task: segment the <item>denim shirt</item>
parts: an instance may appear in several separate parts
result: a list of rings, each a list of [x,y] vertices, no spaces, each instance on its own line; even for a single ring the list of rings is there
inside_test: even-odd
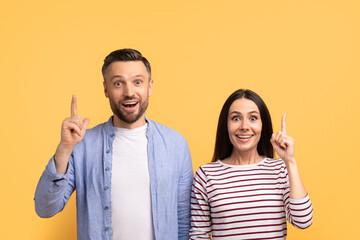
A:
[[[39,181],[35,194],[35,210],[40,217],[50,217],[63,210],[72,193],[76,189],[77,223],[77,236],[79,240],[100,239],[112,239],[111,208],[112,145],[115,137],[112,117],[106,122],[88,130],[83,139],[74,149],[71,155],[66,174],[57,174],[53,157],[51,158]],[[147,134],[148,142],[148,154],[153,223],[155,238],[159,240],[189,239],[190,219],[190,196],[193,174],[190,152],[186,140],[177,132],[165,126],[152,121],[147,118],[148,126]]]

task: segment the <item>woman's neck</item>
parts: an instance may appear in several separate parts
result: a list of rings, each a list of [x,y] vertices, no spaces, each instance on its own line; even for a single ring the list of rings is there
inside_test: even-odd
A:
[[[245,152],[241,152],[234,150],[233,150],[232,154],[227,158],[222,160],[224,163],[234,165],[246,165],[255,164],[263,160],[264,157],[260,156],[257,151]]]

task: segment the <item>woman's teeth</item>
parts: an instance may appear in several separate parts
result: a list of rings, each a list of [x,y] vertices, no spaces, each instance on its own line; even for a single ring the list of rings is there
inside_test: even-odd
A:
[[[250,135],[244,136],[239,135],[235,135],[239,138],[242,139],[247,139],[253,136]]]

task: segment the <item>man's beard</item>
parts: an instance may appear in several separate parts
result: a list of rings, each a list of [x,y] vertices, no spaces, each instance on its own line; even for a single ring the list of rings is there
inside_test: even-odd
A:
[[[143,116],[143,115],[147,109],[149,101],[149,98],[148,95],[144,102],[141,102],[140,100],[133,98],[129,98],[124,100],[137,100],[138,102],[138,113],[135,112],[131,113],[125,113],[121,111],[122,104],[121,103],[123,100],[119,103],[117,104],[109,98],[110,105],[113,112],[120,120],[126,123],[130,124],[136,122],[139,118]]]

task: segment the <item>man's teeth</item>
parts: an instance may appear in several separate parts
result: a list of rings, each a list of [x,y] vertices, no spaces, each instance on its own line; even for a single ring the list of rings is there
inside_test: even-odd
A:
[[[249,136],[250,135],[246,136],[237,135],[237,137],[243,139],[247,139],[251,137],[251,135]]]
[[[123,105],[127,106],[130,105],[134,105],[138,103],[136,102],[126,102],[128,103],[123,103]]]

